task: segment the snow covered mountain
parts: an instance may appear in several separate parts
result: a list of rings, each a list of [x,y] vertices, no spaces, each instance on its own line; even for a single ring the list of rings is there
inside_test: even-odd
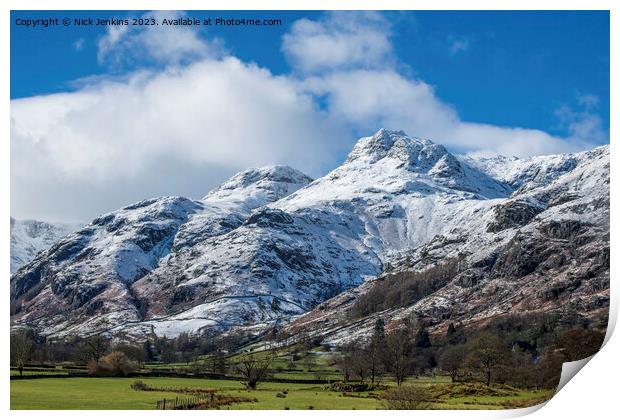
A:
[[[560,196],[603,186],[600,179],[606,155],[608,180],[608,147],[582,154],[526,159],[475,159],[451,155],[443,146],[399,132],[382,129],[373,136],[360,139],[342,166],[316,181],[292,169],[282,166],[254,169],[238,174],[200,200],[171,197],[147,200],[101,217],[48,249],[11,278],[12,321],[14,325],[29,324],[51,335],[82,334],[103,331],[141,336],[152,333],[174,337],[183,331],[245,329],[258,332],[303,314],[313,314],[317,305],[357,293],[386,271],[419,269],[460,251],[472,259],[509,242],[524,224],[543,213]],[[593,172],[575,174],[591,161]]]
[[[10,261],[10,270],[13,274],[17,269],[33,260],[37,253],[48,248],[55,242],[72,232],[80,228],[81,224],[50,223],[34,220],[17,220],[12,217],[10,219],[11,242],[10,249],[11,256]]]
[[[239,227],[248,217],[253,209],[280,198],[311,181],[308,177],[288,167],[277,166],[268,168],[252,169],[236,175],[201,200],[192,200],[180,197],[165,197],[145,200],[99,217],[83,228],[55,244],[13,275],[11,282],[11,295],[15,322],[35,325],[47,334],[87,333],[142,319],[146,302],[137,299],[133,283],[170,259],[173,254],[189,249],[213,236],[217,237]]]
[[[596,325],[605,328],[609,307],[610,254],[609,239],[610,230],[609,145],[582,153],[517,160],[496,159],[479,161],[466,160],[518,189],[506,200],[495,201],[490,210],[478,212],[478,220],[470,220],[467,225],[449,230],[392,260],[390,266],[383,275],[335,297],[295,320],[284,328],[287,333],[316,337],[329,344],[339,344],[370,336],[377,319],[381,318],[389,329],[408,318],[423,319],[430,327],[429,332],[444,334],[450,323],[466,328],[476,328],[492,321],[514,317],[543,316],[572,324]],[[386,304],[389,294],[402,296],[397,303]],[[440,275],[442,266],[452,265],[442,271],[452,271],[445,278]]]

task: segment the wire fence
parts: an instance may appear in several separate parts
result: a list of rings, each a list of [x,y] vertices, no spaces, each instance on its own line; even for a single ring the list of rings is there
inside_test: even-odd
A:
[[[161,410],[190,410],[200,406],[208,405],[214,403],[215,397],[214,393],[204,394],[204,395],[189,397],[177,397],[173,399],[166,399],[160,400],[156,402],[156,409]]]

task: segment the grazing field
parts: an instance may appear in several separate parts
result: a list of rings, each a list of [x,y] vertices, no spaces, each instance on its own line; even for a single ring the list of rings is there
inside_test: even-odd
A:
[[[155,409],[157,400],[173,400],[184,395],[173,391],[136,391],[130,387],[136,378],[47,378],[41,379],[11,380],[11,409],[138,409],[142,410]],[[241,383],[231,380],[189,379],[181,378],[141,378],[144,383],[155,388],[209,388],[216,389],[218,395],[237,396],[251,398],[256,398],[256,402],[244,402],[221,407],[223,409],[383,409],[383,401],[377,398],[381,393],[342,393],[331,390],[324,385],[317,385],[289,383],[261,383],[256,391],[246,391]],[[447,409],[490,409],[513,408],[538,404],[552,396],[554,391],[491,390],[472,392],[471,386],[424,382],[420,378],[415,385],[428,387],[435,396],[430,408]]]
[[[146,392],[133,390],[130,386],[135,378],[52,378],[11,381],[11,409],[154,409],[157,400],[172,399],[181,396],[174,392]],[[375,399],[343,397],[337,392],[325,391],[322,386],[314,386],[303,384],[269,383],[260,384],[257,391],[246,391],[239,382],[227,380],[187,379],[177,378],[146,378],[142,380],[149,385],[159,387],[197,387],[218,388],[219,394],[248,396],[257,398],[258,403],[244,403],[225,408],[252,409],[306,409],[311,406],[317,409],[372,409],[380,407],[380,402]],[[276,394],[287,391],[286,398],[278,398]]]

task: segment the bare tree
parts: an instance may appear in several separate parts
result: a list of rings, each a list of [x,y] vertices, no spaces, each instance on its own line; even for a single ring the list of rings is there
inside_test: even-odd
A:
[[[596,330],[590,330],[582,328],[574,328],[564,333],[558,340],[557,346],[566,361],[573,361],[582,359],[590,356],[596,353],[601,347],[605,337],[605,332]]]
[[[410,338],[407,329],[395,331],[389,334],[386,339],[387,343],[384,358],[386,366],[389,372],[393,374],[396,380],[398,386],[400,386],[411,373],[414,366],[414,359],[412,353],[412,347]]]
[[[304,364],[308,372],[314,371],[317,367],[317,358],[315,353],[311,352],[307,352]]]
[[[211,370],[212,373],[215,374],[225,375],[227,371],[227,362],[225,353],[219,349],[212,354],[210,358]]]
[[[357,348],[357,343],[350,343],[340,348],[340,354],[333,359],[337,367],[342,371],[344,383],[350,381],[354,373],[355,365],[356,358],[358,353]]]
[[[465,363],[473,374],[478,373],[482,375],[483,379],[488,387],[491,383],[493,378],[506,363],[509,355],[509,351],[506,345],[495,335],[487,332],[483,332],[475,339],[471,342],[468,348],[468,352]]]
[[[376,320],[373,335],[369,343],[364,350],[365,350],[365,355],[364,359],[368,362],[368,366],[370,379],[373,384],[377,381],[379,382],[384,372],[384,355],[386,352],[386,344],[385,325],[383,319],[380,318]]]
[[[370,358],[371,352],[367,349],[362,342],[356,341],[347,344],[340,348],[340,356],[335,358],[335,363],[342,370],[344,382],[347,382],[354,378],[363,383],[370,374],[371,366],[371,362]]]
[[[452,382],[456,382],[462,373],[462,369],[467,352],[467,347],[463,344],[456,344],[458,345],[447,346],[442,352],[438,359],[439,368],[450,375]]]
[[[243,379],[242,383],[249,389],[255,390],[259,382],[263,381],[268,377],[269,370],[274,358],[274,354],[270,352],[265,358],[258,358],[252,353],[247,353],[242,355],[236,369]]]
[[[102,335],[98,334],[89,337],[85,339],[85,349],[88,360],[93,360],[96,362],[100,361],[101,357],[105,355],[108,349],[110,344],[109,339]]]
[[[144,363],[146,362],[146,357],[145,349],[143,345],[136,345],[122,343],[114,346],[114,351],[119,351],[126,355],[128,359],[136,362],[140,367],[144,367]]]
[[[362,344],[353,344],[350,348],[350,352],[348,356],[349,361],[351,365],[351,369],[353,376],[357,378],[360,382],[364,383],[365,379],[369,376],[371,363],[368,356],[368,353]]]
[[[32,355],[34,343],[30,335],[27,331],[21,331],[10,336],[10,349],[11,363],[16,366],[21,377],[23,374],[23,370],[26,363],[28,363]]]

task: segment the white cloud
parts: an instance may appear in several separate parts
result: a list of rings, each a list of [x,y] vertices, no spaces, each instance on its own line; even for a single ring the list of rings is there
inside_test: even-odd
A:
[[[336,69],[371,68],[380,68],[392,66],[394,60],[392,46],[389,39],[390,35],[390,22],[380,14],[375,12],[329,12],[323,19],[317,20],[302,19],[295,22],[292,26],[291,32],[284,35],[282,49],[292,66],[302,73],[313,73]]]
[[[100,37],[97,43],[98,51],[98,60],[101,64],[110,56],[112,51],[119,46],[124,39],[130,28],[129,26],[120,26],[112,25],[114,26],[109,26],[107,31],[104,36]]]
[[[102,82],[76,92],[15,100],[11,104],[11,150],[13,191],[18,191],[12,198],[12,214],[33,216],[32,211],[46,212],[45,204],[52,208],[57,204],[49,202],[34,209],[28,207],[30,198],[47,194],[51,179],[67,191],[79,190],[84,194],[76,205],[82,206],[81,200],[92,201],[94,194],[102,194],[117,207],[126,203],[118,203],[118,189],[128,187],[138,191],[153,191],[153,183],[159,183],[157,193],[200,197],[216,184],[213,178],[198,176],[179,188],[177,176],[182,179],[185,168],[200,168],[213,175],[213,167],[218,169],[217,181],[249,166],[284,163],[317,175],[336,163],[336,155],[347,136],[316,108],[312,98],[300,92],[295,83],[286,78],[273,76],[268,71],[232,58],[221,60],[206,60],[181,68],[169,68],[166,72],[150,74],[139,73],[126,82]],[[161,179],[160,173],[169,163],[181,172],[170,174],[170,179]],[[86,211],[72,215],[71,219],[87,217]],[[47,218],[60,219],[60,214],[43,214]]]
[[[441,133],[436,129],[446,123],[452,124],[459,119],[456,113],[451,107],[436,99],[432,86],[420,81],[407,79],[393,70],[357,70],[353,71],[337,72],[325,76],[310,78],[304,82],[304,86],[311,92],[317,95],[325,96],[329,111],[332,116],[364,131],[370,131],[382,126],[393,128],[401,127],[412,135],[434,137]]]
[[[150,60],[158,63],[173,64],[186,63],[193,60],[208,57],[221,57],[224,53],[223,43],[218,38],[207,40],[200,37],[195,27],[179,26],[148,25],[144,26],[109,26],[107,33],[98,39],[98,59],[100,63],[107,63],[113,66],[120,66],[137,59]],[[186,16],[185,12],[177,11],[152,11],[140,16],[145,19],[154,18],[160,23],[163,19],[178,19]]]
[[[455,109],[440,100],[431,86],[420,80],[406,78],[393,70],[359,70],[355,71],[338,72],[305,80],[304,87],[313,94],[324,97],[331,117],[356,129],[369,132],[379,127],[402,129],[411,135],[428,138],[459,151],[483,151],[487,153],[522,156],[576,151],[592,147],[600,138],[590,138],[589,133],[584,130],[573,129],[569,138],[560,138],[538,130],[515,127],[502,127],[478,123],[462,121]]]
[[[598,98],[594,95],[578,95],[577,100],[578,104],[582,106],[583,110],[576,110],[566,105],[562,106],[554,112],[560,121],[560,125],[568,131],[570,139],[577,141],[587,139],[591,142],[600,143],[607,141],[608,136],[603,127],[601,118],[597,115],[592,113],[590,110],[598,104]]]

